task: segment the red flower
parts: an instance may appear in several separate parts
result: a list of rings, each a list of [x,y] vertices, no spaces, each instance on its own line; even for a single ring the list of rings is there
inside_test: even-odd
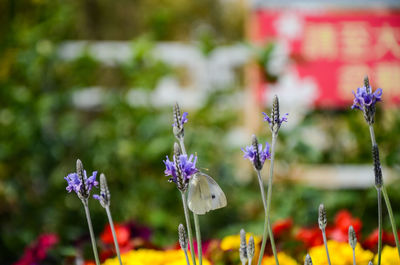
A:
[[[85,260],[84,265],[96,265],[95,261],[89,260],[90,261],[86,261]]]
[[[130,239],[131,233],[131,229],[130,231],[129,225],[123,224],[114,224],[117,240],[121,253],[128,252],[134,248],[134,242]],[[112,235],[111,226],[107,225],[100,236],[101,240],[105,245],[103,249],[100,253],[100,257],[101,261],[103,261],[116,255],[113,236]]]
[[[360,219],[358,218],[353,218],[350,212],[346,210],[341,210],[336,214],[335,219],[335,226],[341,230],[343,232],[347,234],[349,226],[352,225],[356,233],[356,234],[360,232],[362,227],[362,223]]]
[[[286,218],[288,219],[279,220],[275,222],[272,226],[272,229],[274,236],[278,237],[287,232],[291,229],[293,225],[293,220],[290,218]]]
[[[118,244],[122,246],[128,243],[130,238],[130,230],[127,226],[116,224],[114,225]],[[114,242],[110,226],[108,224],[103,231],[100,237],[103,243],[108,244],[114,244]]]
[[[321,231],[319,228],[315,227],[316,228],[309,228],[311,229],[304,228],[300,228],[295,237],[298,240],[303,242],[306,246],[306,248],[307,248],[320,245],[323,244],[323,239]]]
[[[348,230],[350,226],[351,225],[352,225],[357,236],[358,236],[360,232],[362,227],[362,223],[360,219],[356,218],[353,218],[350,212],[346,210],[341,210],[336,214],[333,229],[329,230],[329,232],[327,228],[327,237],[328,237],[334,240],[342,242],[346,242],[348,239]]]
[[[371,250],[375,250],[377,247],[379,236],[379,230],[377,229],[375,229],[364,241],[362,245],[366,248]],[[382,231],[382,243],[385,244],[393,246],[395,246],[395,242],[393,233]]]

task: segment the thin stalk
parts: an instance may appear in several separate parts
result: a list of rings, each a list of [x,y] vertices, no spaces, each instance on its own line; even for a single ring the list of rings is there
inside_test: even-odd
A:
[[[261,176],[261,173],[258,169],[257,172],[258,177],[262,198],[263,202],[265,211],[265,219],[264,226],[263,239],[261,247],[260,252],[258,263],[258,265],[261,265],[262,260],[268,235],[268,230],[269,218],[270,208],[272,193],[272,183],[274,163],[275,151],[275,147],[277,136],[277,135],[273,133],[272,135],[271,154],[269,178],[268,184],[267,199],[265,197],[264,187]],[[272,250],[273,249],[275,248],[272,231],[270,233]],[[274,253],[274,257],[277,265],[279,264],[278,261],[277,255],[278,254]]]
[[[279,265],[279,261],[277,257],[277,253],[274,239],[273,233],[272,231],[270,219],[268,217],[268,230],[270,237],[272,251],[275,259],[276,264]]]
[[[261,263],[263,256],[266,244],[266,243],[268,236],[268,225],[269,223],[267,218],[265,217],[264,223],[263,238],[261,247],[259,256],[258,265],[261,265]]]
[[[252,264],[252,260],[251,257],[248,261],[248,265],[251,265]]]
[[[186,155],[187,154],[186,151],[183,138],[182,137],[179,141],[182,153],[182,154]]]
[[[199,216],[194,213],[193,212],[195,226],[196,240],[198,248],[198,254],[199,264],[202,265],[202,250],[201,237],[200,226],[198,217]],[[184,143],[184,141],[183,137],[179,139],[179,143],[181,148],[182,154],[187,155]],[[191,245],[192,252],[194,253],[194,250]]]
[[[389,217],[391,223],[392,229],[394,236],[399,256],[400,258],[400,247],[396,224],[393,212],[389,198],[388,194],[387,193],[386,189],[383,184],[381,190],[388,211]],[[369,125],[369,129],[371,138],[371,142],[373,146],[377,144],[374,132],[374,129],[372,125]]]
[[[93,251],[95,259],[96,265],[100,265],[100,263],[97,250],[95,238],[92,225],[89,209],[87,199],[86,201],[82,200],[85,210],[85,212],[89,229],[91,240]]]
[[[271,244],[272,251],[275,259],[276,264],[280,265],[279,264],[279,262],[277,258],[277,253],[274,238],[272,231],[270,219],[268,216],[268,220],[267,217],[265,219],[264,228],[264,234],[266,234],[265,240],[265,242],[263,239],[264,247],[264,248],[261,249],[265,249],[265,247],[268,237],[268,235],[270,236]],[[267,216],[266,211],[267,213],[267,203],[266,203],[264,187],[261,177],[261,172],[258,170],[257,169],[258,178],[260,186],[261,193],[262,195],[265,213],[265,217],[266,215]],[[268,230],[268,234],[265,233],[267,233],[267,228]]]
[[[323,240],[324,242],[326,252],[327,256],[328,264],[331,265],[331,263],[328,249],[327,242],[326,234],[325,229],[322,229]]]
[[[187,265],[190,265],[189,259],[186,248],[184,251],[184,252],[186,260]]]
[[[352,249],[353,255],[353,265],[356,265],[356,258],[355,253],[355,249]]]
[[[386,206],[388,210],[389,218],[392,225],[392,229],[394,236],[398,252],[400,258],[400,246],[399,241],[398,234],[396,230],[396,224],[391,205],[387,192],[385,186],[382,186],[381,191],[382,189],[382,194],[384,198]]]
[[[189,213],[186,199],[185,194],[184,192],[181,192],[181,194],[183,205],[185,218],[186,222],[186,226],[188,231],[188,236],[189,240],[190,250],[192,261],[193,264],[196,265],[195,253],[193,243],[192,229],[191,226]]]
[[[111,230],[113,238],[116,251],[117,255],[120,265],[122,265],[122,263],[119,246],[117,239],[117,237],[115,229],[112,218],[111,213],[108,205],[107,207],[105,207],[109,222],[109,223]]]
[[[381,188],[377,188],[378,200],[378,227],[379,231],[378,244],[378,265],[382,264],[381,263],[382,242],[382,211]]]
[[[199,219],[197,214],[193,213],[194,218],[195,230],[196,236],[196,240],[198,248],[198,255],[199,265],[202,265],[202,250],[201,235],[200,228]]]

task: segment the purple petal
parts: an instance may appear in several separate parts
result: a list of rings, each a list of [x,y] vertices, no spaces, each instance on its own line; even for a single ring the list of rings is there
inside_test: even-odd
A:
[[[186,112],[184,112],[182,116],[181,122],[181,126],[182,125],[187,122],[188,122],[188,118],[187,120],[188,113]]]
[[[375,98],[380,100],[383,93],[383,90],[380,88],[378,88],[373,94]]]
[[[286,114],[282,115],[280,122],[282,123],[283,122],[287,122],[288,121],[288,117],[286,117],[290,114],[288,113],[284,113]]]
[[[271,124],[272,121],[271,120],[269,116],[264,112],[261,113],[266,117],[264,117],[264,121],[265,121]]]

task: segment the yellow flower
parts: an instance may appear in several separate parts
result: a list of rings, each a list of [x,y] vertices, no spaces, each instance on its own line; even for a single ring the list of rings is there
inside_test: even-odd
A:
[[[121,255],[122,261],[124,265],[186,265],[186,261],[185,256],[182,250],[162,250],[142,249],[134,250]],[[119,265],[118,258],[113,258],[105,261],[102,265]],[[212,265],[209,261],[203,258],[203,265]],[[188,253],[189,257],[190,259],[190,253]]]
[[[282,265],[300,265],[294,259],[283,252],[280,252],[276,255],[278,256],[279,264]],[[273,265],[277,264],[275,262],[274,256],[270,256],[268,257],[264,257],[262,261],[262,265]]]
[[[239,253],[238,250],[240,246],[240,236],[239,234],[237,235],[233,235],[227,236],[223,238],[220,244],[220,248],[224,251],[233,250],[237,252],[237,256],[239,257]],[[261,237],[255,235],[251,233],[246,233],[246,242],[248,242],[251,235],[252,236],[253,236],[255,244],[255,253],[252,262],[252,264],[257,264],[258,259],[260,250],[260,247]]]
[[[396,247],[384,246],[383,251],[382,249],[381,264],[388,265],[399,265],[400,263],[400,261],[397,248]],[[374,259],[374,263],[377,264],[378,260],[378,255],[376,255]]]
[[[328,241],[328,248],[332,265],[353,265],[353,256],[352,249],[348,243],[342,242],[332,241]],[[314,265],[328,265],[327,257],[324,245],[320,245],[312,248],[308,251],[311,257]],[[372,251],[364,250],[358,243],[355,249],[356,259],[356,264],[367,264],[373,257]]]
[[[227,236],[223,238],[220,244],[220,248],[224,251],[231,250],[238,250],[240,246],[240,236],[238,233],[237,235],[233,235]],[[256,248],[257,250],[257,246],[261,241],[261,237],[253,235],[252,233],[246,233],[246,239],[247,243],[251,235],[252,236],[253,236],[255,243]]]

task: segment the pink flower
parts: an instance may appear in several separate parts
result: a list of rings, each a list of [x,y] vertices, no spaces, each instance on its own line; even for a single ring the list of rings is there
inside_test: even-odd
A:
[[[40,264],[40,262],[46,258],[47,253],[54,245],[58,243],[59,239],[57,235],[55,234],[43,234],[38,237],[38,239],[25,249],[24,254],[18,261],[13,264],[14,265],[25,265]]]

